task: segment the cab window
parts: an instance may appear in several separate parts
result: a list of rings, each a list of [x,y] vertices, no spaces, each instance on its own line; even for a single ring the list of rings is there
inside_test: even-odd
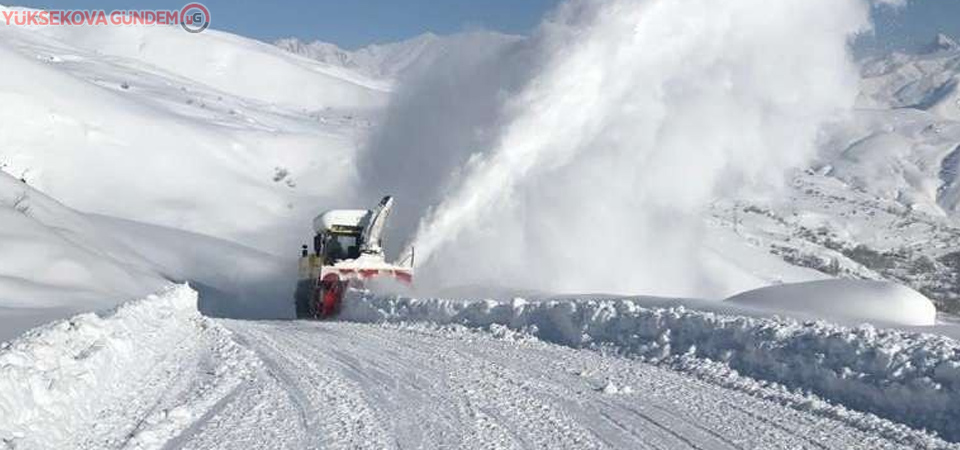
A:
[[[322,251],[324,259],[327,263],[333,263],[344,260],[351,259],[355,259],[359,257],[359,237],[354,235],[344,235],[330,234],[324,239]]]

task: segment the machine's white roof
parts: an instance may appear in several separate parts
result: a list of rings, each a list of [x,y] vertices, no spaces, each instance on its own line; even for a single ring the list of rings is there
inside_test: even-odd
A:
[[[367,220],[370,211],[366,210],[330,210],[323,213],[316,217],[313,223],[315,233],[325,232],[331,229],[335,225],[354,227],[362,227],[366,225],[365,221]]]

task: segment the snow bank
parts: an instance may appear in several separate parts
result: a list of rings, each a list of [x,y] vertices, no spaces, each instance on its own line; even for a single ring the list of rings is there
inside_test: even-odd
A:
[[[690,310],[683,307],[654,307],[632,299],[528,302],[518,298],[504,304],[490,300],[464,302],[440,299],[417,299],[352,293],[342,313],[344,319],[365,322],[423,321],[445,324],[455,323],[475,327],[506,326],[515,330],[526,330],[545,340],[575,347],[602,345],[654,362],[669,364],[682,358],[686,367],[691,356],[707,363],[720,362],[743,375],[814,393],[830,401],[916,427],[938,432],[948,439],[960,441],[960,343],[946,337],[877,328],[873,326],[845,327],[818,321],[804,322],[787,318],[757,318]]]
[[[173,282],[189,281],[203,293],[202,310],[205,314],[238,318],[275,318],[292,316],[291,297],[296,267],[272,256],[235,243],[179,230],[78,212],[62,204],[26,183],[0,172],[0,316],[0,341],[12,339],[31,327],[80,313],[112,308],[124,301],[143,297]]]
[[[81,312],[111,308],[123,301],[141,297],[170,283],[142,257],[114,240],[110,234],[103,232],[84,215],[61,204],[17,179],[0,172],[0,281],[0,341],[12,338],[29,328],[51,320],[64,318]]]
[[[226,317],[238,319],[272,319],[293,317],[293,291],[296,285],[296,261],[289,258],[285,259],[238,244],[204,235],[105,216],[87,215],[96,227],[150,262],[150,267],[177,282],[189,281],[192,287],[200,292],[199,309],[205,315],[211,317]]]
[[[862,280],[848,280],[832,279],[770,286],[741,293],[724,300],[731,303],[760,308],[811,314],[828,318],[837,317],[875,321],[912,326],[930,326],[936,324],[936,308],[928,298],[912,289],[896,283]]]
[[[0,348],[0,439],[11,448],[75,448],[80,441],[93,435],[97,429],[111,428],[110,414],[104,412],[109,408],[124,410],[118,406],[129,402],[117,398],[136,397],[144,404],[155,405],[159,400],[150,397],[150,391],[162,392],[170,387],[144,382],[157,373],[176,372],[169,356],[188,359],[192,349],[209,344],[203,340],[216,326],[200,316],[197,307],[197,293],[184,285],[169,288],[160,294],[124,304],[107,315],[84,314],[34,330]],[[125,417],[126,425],[118,422],[128,442],[134,447],[150,446],[151,440],[170,434],[190,418],[190,409],[151,418],[146,410],[137,429],[129,430],[132,417]],[[216,388],[207,385],[204,392],[217,392]]]

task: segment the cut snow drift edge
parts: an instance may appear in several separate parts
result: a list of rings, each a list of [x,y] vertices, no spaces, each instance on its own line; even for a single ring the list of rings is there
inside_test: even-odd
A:
[[[341,318],[361,322],[426,322],[482,328],[506,327],[531,333],[546,341],[574,347],[602,346],[654,363],[679,364],[688,372],[691,357],[707,365],[719,363],[738,373],[755,379],[775,382],[792,389],[813,393],[828,401],[918,428],[936,432],[950,441],[960,441],[960,342],[941,336],[878,328],[867,324],[856,327],[845,327],[821,321],[800,321],[788,318],[756,318],[692,310],[682,307],[653,307],[635,299],[528,302],[519,298],[505,303],[491,300],[467,301],[380,296],[367,292],[352,292],[345,302]]]

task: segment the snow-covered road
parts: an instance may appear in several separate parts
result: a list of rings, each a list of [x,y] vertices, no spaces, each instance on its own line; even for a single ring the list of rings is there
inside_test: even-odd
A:
[[[196,308],[197,292],[182,284],[101,314],[83,314],[36,329],[0,346],[0,449],[49,449],[454,448],[848,449],[913,448],[958,448],[916,428],[940,429],[954,437],[951,383],[941,385],[934,394],[915,387],[929,366],[946,383],[953,345],[938,338],[874,332],[887,345],[912,345],[926,354],[936,349],[944,353],[935,365],[903,349],[918,376],[900,370],[901,385],[892,379],[880,382],[888,392],[913,392],[928,399],[912,410],[921,426],[913,428],[852,409],[846,402],[814,396],[809,388],[791,390],[774,382],[750,378],[719,361],[686,353],[658,359],[641,357],[601,337],[614,326],[641,341],[640,328],[628,326],[633,315],[614,322],[602,314],[581,314],[583,308],[603,308],[602,302],[522,304],[515,302],[484,310],[485,303],[455,307],[449,302],[357,298],[354,313],[377,311],[410,317],[432,311],[435,321],[359,323],[347,321],[246,321],[203,317]],[[683,348],[724,349],[721,343],[700,336],[726,335],[730,345],[736,335],[757,336],[741,350],[770,364],[737,366],[762,375],[785,370],[807,370],[812,363],[785,358],[778,348],[817,354],[817,341],[830,342],[833,354],[846,354],[844,344],[833,331],[822,340],[812,330],[793,327],[792,322],[715,316],[715,323],[705,323],[706,313],[691,312],[676,316],[664,309],[660,326],[677,327],[700,319],[698,333],[656,333]],[[583,330],[595,339],[589,349],[552,343],[495,323],[472,327],[466,317],[499,317],[507,323],[550,316],[566,328]],[[593,326],[576,328],[572,319],[594,317]],[[554,335],[549,322],[541,321],[539,337]],[[793,335],[807,343],[807,347],[784,346]],[[883,354],[883,346],[871,350],[863,341],[862,355]],[[856,374],[858,359],[851,359],[843,374]],[[463,321],[445,324],[440,309]],[[734,332],[723,331],[726,322],[741,324]],[[859,383],[850,388],[870,392],[868,384]],[[894,419],[898,411],[878,409]],[[829,360],[822,359],[819,368],[829,370]],[[738,357],[726,350],[731,365]],[[683,344],[697,335],[696,345]],[[815,387],[822,377],[807,380]],[[502,315],[504,307],[518,314]]]
[[[222,321],[241,345],[251,349],[263,362],[261,368],[166,445],[179,448],[649,448],[653,449],[900,448],[896,444],[838,421],[803,412],[666,369],[593,351],[575,350],[509,334],[506,338],[460,328],[419,327],[344,323]]]

